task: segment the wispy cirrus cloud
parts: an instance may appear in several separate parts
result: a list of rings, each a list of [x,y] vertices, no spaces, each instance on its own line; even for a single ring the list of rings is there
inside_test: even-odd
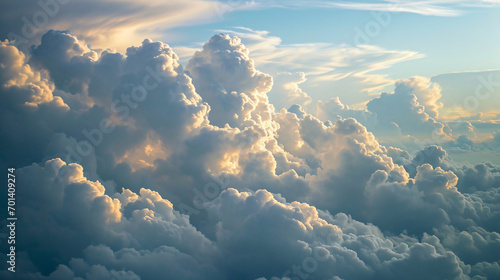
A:
[[[284,3],[280,1],[258,1],[252,5],[245,6],[248,8],[282,7],[293,8],[322,8],[343,9],[356,10],[379,11],[383,11],[399,13],[411,13],[429,16],[458,16],[464,14],[463,7],[490,7],[499,3],[500,1],[496,0],[481,0],[477,1],[459,0],[440,0],[434,1],[430,0],[424,1],[392,0],[376,0],[359,2],[357,1],[335,1],[323,0],[313,1],[295,0]]]
[[[260,31],[242,27],[238,27],[232,30],[215,30],[218,32],[230,34],[239,37],[248,47],[257,66],[269,72],[279,72],[285,69],[289,71],[304,72],[312,82],[337,81],[349,77],[359,78],[366,85],[365,90],[370,91],[390,84],[394,82],[384,74],[374,74],[375,71],[389,68],[394,65],[406,61],[422,58],[426,55],[410,50],[387,50],[377,46],[369,45],[363,45],[353,46],[345,44],[339,45],[328,43],[283,44],[280,38],[272,35],[267,31]]]
[[[255,30],[244,27],[234,27],[236,28],[215,30],[215,32],[223,33],[238,37],[248,48],[250,57],[254,60],[256,66],[259,70],[279,76],[283,75],[302,76],[301,87],[306,91],[314,90],[316,96],[310,95],[314,99],[330,98],[332,88],[336,88],[339,95],[350,104],[355,104],[368,100],[369,96],[396,82],[390,75],[379,71],[393,67],[396,64],[425,57],[425,54],[410,50],[390,50],[372,45],[356,45],[324,43],[318,42],[310,43],[284,44],[280,37],[275,36],[264,30]],[[196,43],[189,46],[177,46],[173,48],[180,58],[181,63],[186,64],[188,60],[203,44]],[[276,93],[274,88],[281,88],[277,84],[273,89],[272,93]],[[284,105],[280,103],[274,103],[279,108]]]
[[[270,0],[272,1],[253,0],[249,1],[239,0],[176,0],[166,1],[154,0],[146,2],[140,2],[128,0],[82,1],[64,1],[59,2],[49,1],[20,0],[15,2],[5,1],[0,4],[0,10],[9,12],[3,16],[0,31],[0,38],[6,38],[13,39],[13,33],[28,39],[39,39],[42,33],[49,29],[70,30],[80,38],[98,48],[110,47],[123,51],[128,45],[125,41],[139,44],[145,36],[157,39],[168,37],[173,42],[178,34],[171,31],[175,28],[203,24],[224,20],[224,15],[243,10],[259,10],[275,8],[290,8],[358,10],[380,11],[410,13],[432,16],[458,16],[464,13],[467,7],[489,7],[496,6],[500,1],[494,0],[469,1],[463,0],[414,1],[400,0],[366,0],[366,2],[317,0],[313,1],[296,0],[286,1]],[[36,43],[31,40],[27,45]]]
[[[69,30],[86,42],[97,48],[113,48],[123,51],[132,43],[139,44],[145,37],[158,38],[170,34],[169,30],[179,27],[196,25],[218,20],[217,1],[203,0],[177,0],[165,1],[155,0],[144,2],[126,0],[100,1],[93,0],[85,1],[68,1],[46,1],[21,0],[14,2],[0,2],[0,10],[10,12],[2,18],[2,25],[0,29],[0,38],[27,38],[30,44],[35,43],[32,39],[39,38],[47,29]]]

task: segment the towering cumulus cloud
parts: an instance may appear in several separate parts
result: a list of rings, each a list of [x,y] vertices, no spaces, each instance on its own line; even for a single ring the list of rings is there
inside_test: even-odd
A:
[[[346,105],[342,104],[338,97],[329,100],[325,102],[319,101],[317,105],[317,116],[323,120],[352,117],[358,120],[380,138],[389,143],[408,142],[408,137],[417,142],[444,142],[451,139],[450,135],[452,131],[448,125],[437,118],[439,114],[438,110],[444,106],[438,101],[441,97],[441,90],[438,84],[431,83],[429,79],[422,77],[411,77],[413,78],[396,81],[394,93],[383,92],[380,96],[371,100],[367,104],[366,109],[353,109]]]
[[[273,77],[257,70],[247,48],[237,38],[221,34],[213,36],[189,61],[184,69],[169,45],[145,39],[140,46],[129,47],[125,54],[91,48],[67,31],[49,31],[42,38],[40,44],[23,53],[9,41],[0,42],[1,120],[1,167],[16,166],[18,213],[16,274],[3,270],[0,274],[1,279],[248,279],[252,280],[329,279],[500,279],[500,167],[490,163],[471,165],[452,161],[444,149],[436,145],[424,147],[414,155],[398,148],[382,145],[376,136],[382,131],[401,137],[433,134],[448,139],[452,131],[438,119],[440,88],[425,78],[416,77],[397,82],[394,93],[383,93],[368,103],[366,110],[353,109],[334,99],[318,104],[318,118],[297,105],[276,112],[267,95],[273,85]],[[276,84],[292,91],[297,100],[311,100],[298,86],[305,77],[282,73]]]

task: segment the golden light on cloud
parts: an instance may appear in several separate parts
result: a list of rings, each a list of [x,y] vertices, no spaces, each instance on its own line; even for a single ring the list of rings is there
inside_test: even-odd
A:
[[[426,16],[422,32],[392,32],[406,28],[407,24],[386,29],[374,17],[365,27],[380,27],[381,38],[350,46],[345,39],[357,18],[365,23],[367,12],[352,18],[328,16],[327,20],[340,21],[337,27],[318,20],[321,9],[298,10],[307,1],[291,0],[282,5],[298,9],[260,11],[275,0],[153,0],[145,2],[129,0],[19,0],[0,2],[6,18],[38,18],[46,14],[48,24],[36,30],[28,45],[7,37],[0,41],[0,129],[2,136],[0,164],[4,170],[8,207],[4,213],[11,241],[19,232],[16,244],[7,249],[9,271],[0,271],[0,279],[201,279],[357,279],[499,279],[500,237],[497,219],[500,215],[500,114],[496,92],[500,87],[500,70],[449,74],[438,78],[414,76],[480,65],[476,56],[462,63],[472,53],[448,51],[429,32],[464,38],[465,28],[444,29]],[[378,13],[386,0],[362,0],[363,4],[337,5],[335,9],[355,9],[367,7]],[[444,60],[421,46],[427,42],[447,55]],[[186,44],[180,57],[168,44]],[[395,68],[394,65],[423,57],[425,51],[429,58]],[[246,26],[261,27],[271,31],[233,27],[236,21]],[[0,25],[7,35],[13,19]],[[462,4],[469,0],[441,0]],[[228,21],[217,9],[226,9]],[[417,36],[419,43],[415,45],[409,36]],[[253,11],[238,12],[253,5]],[[195,26],[212,20],[219,22]]]
[[[176,27],[200,24],[218,19],[216,1],[188,0],[175,0],[163,1],[157,0],[142,2],[126,0],[106,1],[88,0],[90,1],[69,1],[57,8],[62,11],[48,21],[44,29],[68,30],[97,49],[109,49],[125,53],[127,47],[139,44],[146,36],[156,40],[164,39],[166,35],[173,37],[174,33],[166,31]],[[36,12],[37,5],[31,8]],[[27,14],[23,13],[19,18]]]
[[[214,172],[219,174],[223,172],[224,172],[235,175],[240,173],[239,160],[239,152],[235,151],[231,152],[228,152],[224,154],[218,165],[219,168],[217,170],[213,170]]]
[[[155,160],[168,158],[170,153],[164,146],[162,142],[158,136],[151,132],[143,143],[132,149],[125,152],[123,156],[116,161],[120,163],[125,162],[131,167],[132,171],[136,171],[140,169],[147,168],[153,168]]]

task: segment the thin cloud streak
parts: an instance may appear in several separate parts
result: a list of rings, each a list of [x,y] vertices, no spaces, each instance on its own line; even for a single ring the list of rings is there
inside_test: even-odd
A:
[[[257,66],[263,68],[267,71],[278,71],[282,69],[304,72],[312,82],[337,81],[350,76],[361,78],[366,85],[367,92],[389,85],[394,82],[385,75],[371,73],[375,71],[389,68],[398,63],[422,58],[426,55],[414,51],[404,50],[386,50],[377,46],[368,45],[350,46],[345,44],[339,45],[324,43],[292,44],[282,44],[281,38],[270,35],[268,31],[258,31],[238,26],[235,30],[216,30],[216,32],[226,33],[241,38],[248,47],[252,57],[255,61]]]
[[[250,5],[242,6],[239,8],[248,9],[283,8],[321,8],[344,9],[352,10],[381,11],[399,13],[410,13],[428,16],[440,16],[445,17],[460,16],[464,14],[462,7],[476,7],[485,8],[497,5],[500,1],[496,0],[469,1],[463,0],[420,1],[394,0],[374,1],[375,3],[364,3],[348,1],[329,1],[325,0],[311,1],[295,0],[297,1],[287,1],[285,4],[280,1],[258,1]]]

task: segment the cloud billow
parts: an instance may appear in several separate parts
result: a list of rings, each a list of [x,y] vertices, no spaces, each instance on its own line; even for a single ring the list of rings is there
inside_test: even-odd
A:
[[[498,175],[499,167],[492,164],[460,165],[447,158],[445,150],[437,146],[423,149],[417,158],[400,149],[383,146],[370,130],[370,124],[389,123],[393,121],[383,110],[392,103],[404,106],[399,112],[417,131],[446,133],[444,125],[437,121],[438,90],[422,86],[429,81],[411,80],[399,83],[394,94],[383,94],[364,111],[351,109],[335,99],[324,103],[322,121],[297,106],[276,112],[266,96],[273,84],[273,77],[256,70],[247,49],[237,38],[219,34],[211,38],[191,59],[184,70],[173,50],[164,43],[144,40],[140,46],[128,48],[125,54],[90,49],[69,32],[49,31],[30,52],[24,53],[7,41],[1,43],[0,93],[5,102],[0,105],[2,140],[1,166],[16,165],[19,179],[19,237],[17,279],[297,279],[307,277],[312,279],[496,279],[499,275],[500,217]],[[343,118],[330,117],[326,107],[351,114]],[[6,271],[1,271],[1,279],[15,279]],[[406,91],[407,86],[423,89],[420,93]],[[217,176],[227,178],[226,185],[218,185]]]

